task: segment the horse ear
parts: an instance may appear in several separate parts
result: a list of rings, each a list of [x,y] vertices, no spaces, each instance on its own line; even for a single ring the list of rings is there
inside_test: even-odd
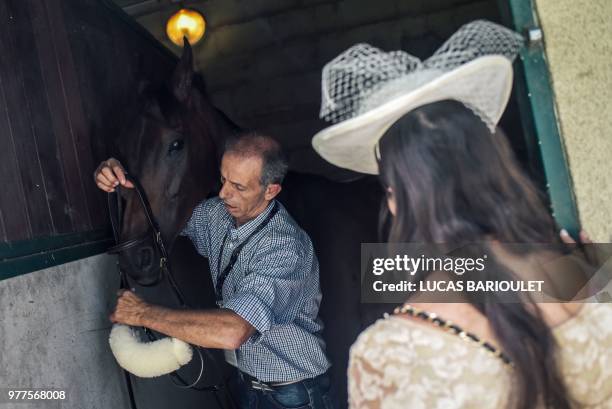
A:
[[[178,64],[172,76],[172,90],[178,101],[183,102],[187,101],[191,87],[194,73],[193,70],[193,61],[192,50],[188,40],[184,36],[184,46],[182,55]]]

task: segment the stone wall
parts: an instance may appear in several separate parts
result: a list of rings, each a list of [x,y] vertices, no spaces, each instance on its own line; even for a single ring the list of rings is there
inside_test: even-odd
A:
[[[544,33],[546,55],[550,68],[563,141],[565,146],[582,226],[588,231],[594,240],[602,242],[612,242],[612,178],[610,172],[612,165],[612,47],[612,2],[608,0],[536,0],[537,11]]]

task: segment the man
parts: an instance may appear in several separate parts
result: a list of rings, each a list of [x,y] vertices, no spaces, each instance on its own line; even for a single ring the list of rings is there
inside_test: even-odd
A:
[[[279,144],[269,137],[249,133],[226,146],[221,165],[221,190],[218,197],[206,200],[197,206],[182,233],[190,238],[199,253],[208,258],[220,308],[213,310],[174,310],[146,303],[130,291],[121,292],[111,321],[136,326],[143,326],[202,347],[226,349],[226,360],[239,369],[242,408],[258,408],[299,407],[309,405],[314,409],[330,407],[328,369],[330,365],[325,355],[321,333],[322,325],[317,316],[321,297],[318,264],[310,239],[275,198],[279,194],[287,166]],[[101,164],[95,175],[98,187],[108,192],[117,186],[132,187],[118,161],[110,159]]]

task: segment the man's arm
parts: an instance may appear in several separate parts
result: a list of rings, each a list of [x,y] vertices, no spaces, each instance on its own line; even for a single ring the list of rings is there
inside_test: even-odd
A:
[[[249,263],[247,275],[235,285],[236,291],[232,296],[224,300],[224,307],[234,312],[252,325],[258,334],[263,334],[273,326],[291,323],[302,309],[305,302],[316,296],[306,284],[313,271],[314,255],[312,251],[303,251],[300,244],[292,237],[277,238],[273,244],[269,241],[259,248],[257,253]],[[253,338],[254,343],[260,338],[257,336]],[[307,289],[311,292],[307,295],[303,294]]]
[[[193,344],[208,348],[231,349],[237,349],[255,332],[254,327],[236,313],[228,309],[210,310],[174,310],[146,303],[133,293],[129,291],[123,291],[118,298],[117,306],[110,319],[114,322],[135,326],[143,326],[159,332]]]

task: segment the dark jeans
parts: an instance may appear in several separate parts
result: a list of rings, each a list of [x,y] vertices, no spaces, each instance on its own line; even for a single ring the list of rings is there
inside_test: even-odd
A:
[[[273,391],[266,391],[258,389],[253,389],[249,380],[242,378],[238,380],[240,397],[239,402],[240,409],[334,409],[331,396],[330,397],[331,388],[329,375],[326,373],[313,378],[287,385],[272,387]]]

